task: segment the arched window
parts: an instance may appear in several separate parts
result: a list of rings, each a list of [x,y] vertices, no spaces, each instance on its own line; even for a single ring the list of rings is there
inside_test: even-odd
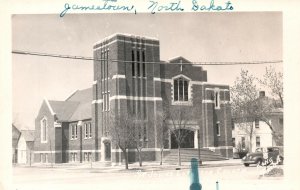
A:
[[[48,129],[46,128],[48,128],[47,119],[44,117],[41,121],[41,141],[42,143],[46,143],[48,138],[48,134],[46,133],[48,133]]]
[[[189,101],[189,81],[186,79],[182,77],[181,77],[174,79],[173,84],[174,90],[174,94],[173,98],[174,102],[185,102]]]

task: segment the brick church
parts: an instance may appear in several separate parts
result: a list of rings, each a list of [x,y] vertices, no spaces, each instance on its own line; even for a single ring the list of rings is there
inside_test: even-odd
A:
[[[207,82],[207,72],[202,67],[194,65],[188,60],[182,57],[174,58],[168,61],[160,61],[160,41],[153,38],[123,34],[115,34],[96,43],[93,48],[94,56],[94,80],[91,88],[76,91],[63,101],[44,100],[35,121],[35,130],[34,157],[35,161],[44,163],[51,162],[59,163],[93,161],[110,161],[114,163],[120,163],[124,161],[120,149],[111,141],[109,131],[110,116],[111,112],[122,114],[128,113],[140,115],[142,133],[144,144],[143,153],[143,160],[151,161],[160,160],[159,147],[160,141],[158,134],[160,130],[154,121],[158,115],[166,111],[166,107],[182,107],[186,109],[199,108],[188,121],[189,125],[188,129],[191,133],[186,138],[185,148],[196,149],[200,146],[201,149],[208,149],[221,155],[226,158],[232,157],[231,111],[229,102],[230,96],[228,85],[214,84]],[[165,147],[165,153],[177,147],[170,132]],[[129,149],[129,162],[137,161],[137,154],[135,149]]]

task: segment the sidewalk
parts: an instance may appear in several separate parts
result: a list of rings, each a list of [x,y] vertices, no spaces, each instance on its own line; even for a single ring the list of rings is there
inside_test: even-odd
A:
[[[31,166],[32,168],[37,168],[61,170],[65,170],[74,172],[87,171],[94,173],[98,173],[129,172],[137,172],[135,171],[143,172],[156,171],[171,170],[190,169],[190,162],[182,162],[180,167],[176,164],[163,163],[161,166],[156,160],[152,162],[144,162],[141,168],[138,162],[130,164],[128,170],[125,169],[125,165],[105,166],[105,163],[101,162],[85,163],[69,163],[57,164],[53,164],[53,168],[50,163],[46,164],[42,164],[36,163]],[[229,160],[217,161],[207,161],[203,162],[200,168],[223,167],[241,165],[241,159],[230,159]],[[16,167],[25,167],[29,168],[30,166],[26,165],[19,165]]]

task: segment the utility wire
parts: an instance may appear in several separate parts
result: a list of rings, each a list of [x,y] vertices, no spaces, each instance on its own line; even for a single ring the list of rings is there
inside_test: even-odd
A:
[[[121,62],[125,63],[129,63],[138,62],[136,61],[117,60],[115,59],[102,59],[84,56],[75,56],[69,55],[53,54],[37,52],[33,52],[18,50],[12,50],[13,54],[30,55],[34,56],[51,57],[69,59],[81,60],[94,61],[110,61],[119,63]],[[272,60],[268,61],[254,61],[244,62],[240,61],[234,62],[214,62],[202,61],[185,63],[177,62],[178,63],[171,62],[173,63],[161,61],[159,62],[143,62],[141,63],[152,64],[166,64],[170,65],[170,64],[193,65],[243,65],[250,64],[248,65],[263,64],[272,64],[281,63],[284,61],[280,60]]]

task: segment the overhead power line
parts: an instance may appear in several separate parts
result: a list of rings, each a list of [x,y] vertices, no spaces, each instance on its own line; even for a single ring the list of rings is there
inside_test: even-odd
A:
[[[284,61],[280,60],[271,60],[267,61],[236,61],[228,62],[220,61],[216,62],[206,61],[201,61],[186,63],[179,63],[181,62],[176,63],[172,62],[173,63],[161,61],[159,62],[143,62],[141,63],[152,64],[174,64],[191,65],[189,64],[198,65],[244,65],[267,64],[274,64],[281,63]],[[107,60],[120,63],[120,62],[127,63],[132,63],[133,61],[124,60],[108,59],[102,59],[84,56],[63,55],[59,54],[53,54],[37,52],[24,51],[20,50],[13,50],[12,53],[14,54],[29,55],[33,56],[50,57],[66,59],[84,60],[91,61],[107,61]]]

